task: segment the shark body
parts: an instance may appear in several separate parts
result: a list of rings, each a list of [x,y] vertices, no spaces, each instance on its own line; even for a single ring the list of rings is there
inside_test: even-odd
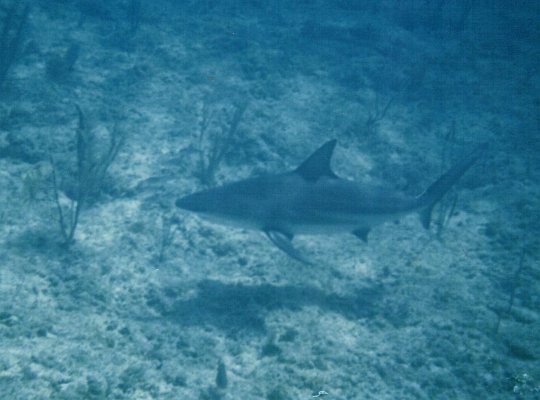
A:
[[[404,215],[414,212],[420,213],[422,224],[428,229],[433,207],[453,185],[475,162],[485,150],[485,144],[479,146],[445,173],[422,194],[416,197],[406,196],[398,192],[366,185],[340,178],[333,172],[330,166],[331,159],[336,143],[336,139],[327,142],[317,150],[295,170],[287,173],[250,178],[210,189],[197,192],[177,200],[176,207],[193,212],[216,222],[239,227],[263,231],[276,246],[293,258],[304,263],[312,263],[292,245],[292,240],[295,235],[310,234],[328,234],[345,232],[352,233],[365,241],[370,230],[373,226],[398,219]]]

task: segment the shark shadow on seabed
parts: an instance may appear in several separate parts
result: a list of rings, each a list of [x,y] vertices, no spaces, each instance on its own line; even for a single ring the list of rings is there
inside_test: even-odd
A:
[[[382,285],[377,285],[357,289],[349,295],[341,295],[325,292],[315,287],[291,285],[279,286],[266,284],[260,285],[226,284],[212,280],[204,280],[198,284],[198,291],[196,297],[186,300],[173,301],[169,304],[158,296],[154,296],[149,302],[150,306],[164,316],[182,325],[190,326],[203,325],[211,325],[232,335],[243,333],[251,333],[264,334],[266,330],[264,317],[270,311],[282,309],[298,310],[306,306],[317,306],[324,312],[333,312],[338,313],[351,320],[370,318],[376,314],[377,308],[384,291]],[[176,289],[170,288],[163,291],[172,298],[177,296]]]

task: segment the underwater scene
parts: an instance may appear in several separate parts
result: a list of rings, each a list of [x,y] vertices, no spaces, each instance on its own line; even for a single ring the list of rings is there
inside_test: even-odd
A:
[[[0,0],[0,400],[84,399],[305,400],[540,399],[540,2],[535,0],[242,0]]]

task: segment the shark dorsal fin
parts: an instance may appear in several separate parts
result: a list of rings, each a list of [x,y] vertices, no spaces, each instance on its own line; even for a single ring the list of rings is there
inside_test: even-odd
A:
[[[300,175],[305,179],[311,181],[315,181],[324,176],[328,177],[337,178],[337,177],[331,169],[330,164],[331,159],[337,140],[333,139],[324,144],[307,158],[294,172]]]

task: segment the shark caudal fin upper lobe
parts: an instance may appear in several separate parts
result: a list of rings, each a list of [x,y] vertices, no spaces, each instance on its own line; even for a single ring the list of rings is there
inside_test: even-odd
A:
[[[421,208],[420,215],[422,225],[427,229],[429,226],[431,218],[431,214],[434,206],[451,188],[462,175],[484,154],[488,147],[488,143],[483,143],[477,147],[460,161],[445,173],[436,181],[418,198],[420,207]]]

